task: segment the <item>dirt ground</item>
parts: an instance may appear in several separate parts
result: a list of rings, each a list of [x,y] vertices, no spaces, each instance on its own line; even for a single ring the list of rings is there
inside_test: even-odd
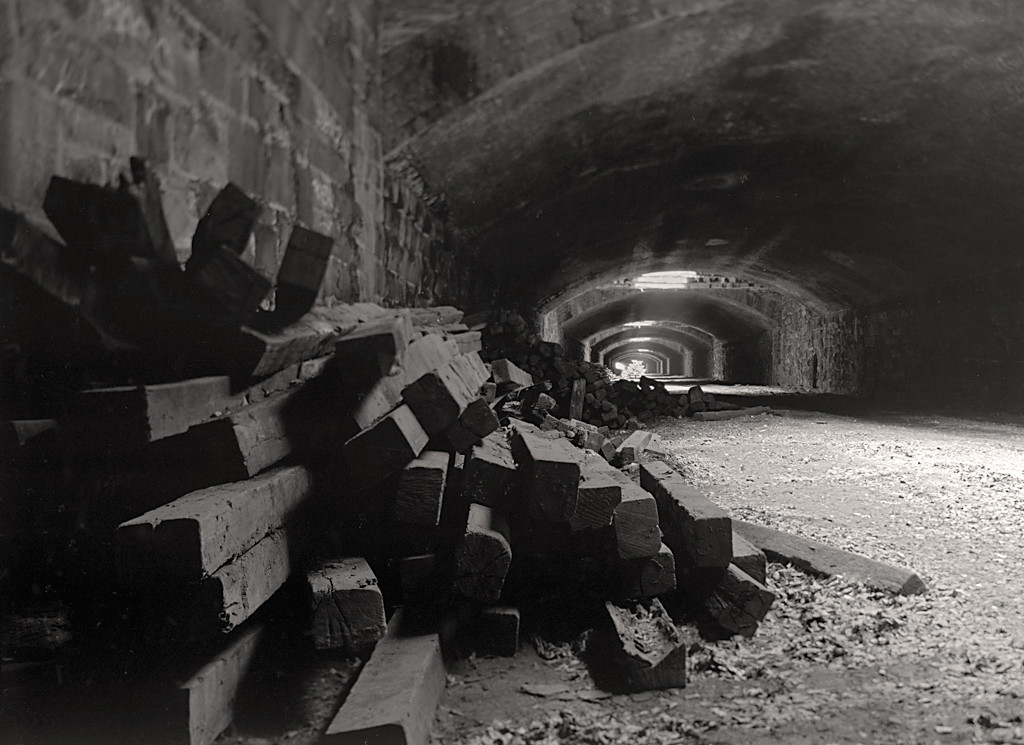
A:
[[[850,416],[790,410],[787,416],[766,415],[730,421],[661,420],[650,427],[664,436],[674,464],[697,486],[736,517],[798,533],[884,561],[912,568],[930,587],[925,596],[894,597],[839,578],[812,579],[788,567],[769,565],[769,585],[779,596],[757,635],[747,641],[695,642],[690,654],[690,682],[687,688],[612,697],[594,689],[588,673],[569,648],[526,642],[516,658],[470,658],[453,669],[432,736],[437,743],[744,743],[1024,743],[1024,578],[1016,568],[1024,557],[1024,426],[958,418],[884,413]]]
[[[921,745],[961,743],[1024,743],[1024,577],[1018,568],[1024,558],[1024,423],[862,410],[851,401],[785,395],[769,389],[714,389],[743,405],[768,404],[781,413],[720,422],[664,419],[650,426],[664,437],[672,464],[710,497],[739,518],[791,531],[914,570],[929,584],[926,595],[904,598],[880,593],[841,578],[813,579],[791,568],[770,564],[768,585],[779,596],[754,639],[704,642],[689,628],[689,685],[683,689],[612,696],[596,688],[573,643],[525,634],[516,657],[471,657],[453,664],[433,729],[432,741],[443,745],[656,743]],[[254,696],[242,696],[235,725],[218,740],[219,745],[315,744],[359,670],[357,661],[314,658],[283,636],[269,646],[277,650],[253,677]],[[69,716],[40,714],[26,735],[0,741],[32,743],[138,742],[130,730],[119,737],[81,702]],[[817,406],[839,413],[810,412]]]

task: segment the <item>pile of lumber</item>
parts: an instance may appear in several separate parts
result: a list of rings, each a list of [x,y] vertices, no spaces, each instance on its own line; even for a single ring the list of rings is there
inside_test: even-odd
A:
[[[616,379],[608,369],[598,364],[568,358],[562,345],[542,340],[521,315],[513,311],[501,310],[493,312],[486,322],[478,324],[482,329],[482,354],[485,360],[514,366],[535,383],[547,382],[547,391],[554,402],[554,414],[602,427],[635,429],[659,416],[690,417],[700,420],[713,420],[764,413],[767,409],[743,409],[733,404],[717,400],[698,386],[693,386],[684,394],[671,394],[662,381],[644,375],[637,380]]]
[[[685,653],[673,635],[629,626],[663,614],[652,599],[682,591],[690,608],[723,634],[752,634],[772,601],[764,582],[764,556],[732,533],[728,517],[659,462],[641,457],[661,447],[638,420],[688,406],[653,381],[611,384],[602,368],[568,361],[557,344],[486,364],[480,353],[485,333],[454,307],[387,309],[371,303],[316,305],[332,244],[329,238],[296,226],[274,283],[243,260],[258,212],[258,202],[230,184],[216,196],[195,231],[189,263],[179,268],[160,207],[158,183],[137,160],[130,178],[110,188],[53,178],[44,207],[63,244],[12,212],[0,212],[0,248],[4,273],[64,308],[97,354],[61,382],[62,396],[47,409],[5,424],[4,535],[14,602],[49,584],[71,608],[69,634],[100,635],[99,647],[120,650],[111,679],[150,681],[163,732],[193,745],[209,745],[230,723],[239,690],[284,604],[300,619],[299,638],[321,652],[372,656],[350,700],[388,702],[381,717],[369,716],[367,706],[345,705],[328,729],[328,739],[345,740],[398,729],[416,738],[444,683],[438,623],[422,621],[454,615],[459,635],[481,651],[516,652],[521,606],[538,596],[600,601],[628,659],[622,663],[633,686],[680,685]],[[570,399],[579,416],[556,418],[551,412]],[[399,606],[418,611],[407,624],[387,612]],[[619,469],[640,463],[639,484]],[[411,672],[409,687],[396,694],[394,680]]]

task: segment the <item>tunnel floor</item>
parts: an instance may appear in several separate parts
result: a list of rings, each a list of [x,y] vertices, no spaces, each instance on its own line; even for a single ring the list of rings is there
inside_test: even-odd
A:
[[[485,744],[540,741],[557,733],[563,742],[854,743],[1024,742],[1024,579],[1016,566],[1024,552],[1024,429],[1021,425],[868,409],[860,416],[808,413],[713,422],[659,420],[651,428],[663,435],[677,465],[697,487],[738,517],[791,531],[917,571],[930,588],[924,596],[898,598],[837,579],[817,580],[780,565],[771,565],[769,584],[779,597],[754,639],[701,644],[691,655],[691,682],[687,689],[600,698],[567,646],[546,661],[527,643],[515,659],[469,659],[452,675],[435,728],[435,742]]]
[[[432,734],[433,743],[487,745],[534,742],[601,743],[845,744],[1024,743],[1024,578],[1018,566],[1024,553],[1024,426],[1015,423],[866,408],[858,415],[804,410],[715,422],[660,418],[649,427],[663,436],[673,465],[713,500],[737,517],[796,533],[914,570],[929,586],[927,594],[903,599],[839,579],[813,579],[788,567],[770,564],[768,585],[779,596],[754,638],[706,643],[693,634],[687,688],[613,696],[597,690],[570,642],[541,641],[526,633],[516,657],[469,657],[453,665]],[[293,650],[283,636],[252,687],[261,694],[241,700],[235,725],[217,741],[221,745],[316,742],[358,669],[354,660],[310,658]],[[69,710],[26,725],[41,736],[12,742],[68,742],[58,734],[71,729],[77,742],[133,742],[133,737],[116,738],[90,699],[66,700]]]

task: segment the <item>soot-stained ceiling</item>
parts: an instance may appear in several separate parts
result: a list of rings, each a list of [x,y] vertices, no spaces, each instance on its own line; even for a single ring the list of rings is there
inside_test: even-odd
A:
[[[748,279],[820,313],[858,306],[1022,259],[1024,223],[1024,4],[967,0],[894,3],[888,0],[626,0],[600,3],[395,0],[385,4],[384,60],[389,160],[415,177],[450,214],[474,252],[482,304],[495,296],[524,300],[535,307],[643,271],[681,269]],[[766,323],[756,309],[686,297],[658,306],[677,320],[728,338]],[[644,316],[647,300],[638,295],[565,324],[576,336]]]

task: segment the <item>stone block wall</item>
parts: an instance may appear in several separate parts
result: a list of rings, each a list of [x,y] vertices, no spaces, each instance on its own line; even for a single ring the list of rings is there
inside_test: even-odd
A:
[[[953,410],[1024,412],[1024,293],[1024,264],[1011,269],[977,274],[870,307],[821,316],[796,310],[781,319],[778,329],[723,347],[721,375],[727,379],[764,382],[832,393],[859,395],[885,401],[948,407]]]
[[[331,236],[336,246],[321,294],[344,301],[370,300],[392,304],[449,299],[443,280],[451,271],[427,266],[435,242],[444,240],[445,228],[402,194],[401,178],[388,176],[382,149],[378,3],[372,0],[0,0],[0,203],[42,219],[41,205],[51,174],[102,183],[115,181],[133,155],[145,156],[162,181],[166,214],[181,258],[187,257],[193,229],[217,190],[230,180],[262,203],[263,211],[245,258],[270,277],[274,275],[295,222]]]

